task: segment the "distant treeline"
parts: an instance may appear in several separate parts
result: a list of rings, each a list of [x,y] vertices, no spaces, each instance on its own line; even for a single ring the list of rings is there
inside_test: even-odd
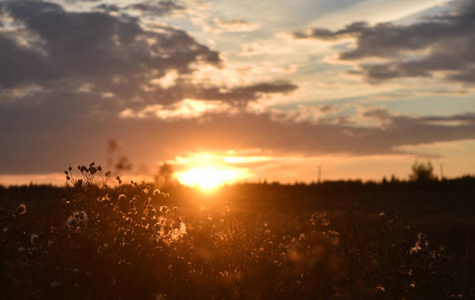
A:
[[[346,192],[351,194],[364,192],[387,191],[409,192],[418,190],[443,191],[470,191],[475,190],[475,176],[466,175],[462,177],[450,179],[436,180],[424,182],[393,180],[389,181],[383,180],[379,182],[373,181],[351,180],[325,181],[318,183],[314,182],[310,183],[298,182],[290,184],[284,184],[276,181],[272,182],[265,181],[236,183],[222,187],[223,190],[238,190],[242,192],[269,192],[274,193],[295,191],[308,192],[339,193]],[[16,198],[34,194],[37,198],[42,198],[50,196],[54,194],[58,196],[66,197],[75,193],[76,189],[70,186],[66,187],[62,187],[50,185],[42,185],[31,184],[27,185],[13,186],[6,187],[0,184],[0,200],[14,194]],[[194,189],[175,182],[171,185],[162,187],[162,190],[181,193],[187,191],[189,192]],[[93,185],[92,190],[99,188]],[[153,182],[149,185],[155,188]]]
[[[272,182],[265,181],[255,182],[247,182],[231,185],[232,187],[241,188],[259,188],[263,187],[272,188],[278,187],[287,188],[296,187],[332,191],[339,191],[342,189],[348,189],[354,191],[366,191],[383,188],[386,189],[408,190],[419,189],[439,189],[443,190],[448,189],[475,189],[475,176],[467,175],[458,178],[427,181],[423,182],[398,180],[398,179],[377,181],[349,180],[323,181],[319,183],[315,182],[307,183],[303,182],[299,182],[284,184],[276,181]]]

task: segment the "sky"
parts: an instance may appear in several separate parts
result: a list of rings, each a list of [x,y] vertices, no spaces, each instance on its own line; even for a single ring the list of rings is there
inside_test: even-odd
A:
[[[177,1],[103,0],[23,1],[0,1],[0,184],[35,182],[42,183],[64,181],[62,173],[69,165],[86,164],[92,161],[110,167],[115,157],[126,156],[133,167],[127,173],[145,177],[153,175],[164,162],[171,164],[179,175],[195,169],[220,170],[229,181],[317,181],[320,175],[322,180],[350,179],[379,180],[384,176],[407,179],[413,162],[430,160],[438,176],[455,177],[475,173],[475,4],[473,0],[442,1],[430,0],[321,0],[271,1],[189,0]],[[117,147],[110,151],[111,139]]]

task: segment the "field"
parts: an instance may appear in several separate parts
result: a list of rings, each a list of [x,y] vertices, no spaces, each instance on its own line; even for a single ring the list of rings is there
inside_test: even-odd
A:
[[[0,299],[321,299],[471,299],[475,298],[474,261],[475,222],[474,217],[475,178],[469,177],[456,179],[421,183],[396,181],[383,183],[352,181],[283,185],[276,183],[251,183],[226,186],[212,193],[205,193],[179,185],[172,185],[159,189],[148,183],[131,183],[109,186],[92,184],[91,178],[79,183],[73,180],[67,187],[35,186],[0,188],[1,228]]]

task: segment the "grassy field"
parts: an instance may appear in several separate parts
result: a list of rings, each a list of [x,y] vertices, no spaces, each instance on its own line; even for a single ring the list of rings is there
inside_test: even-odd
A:
[[[31,186],[0,188],[0,220],[2,228],[0,250],[1,299],[307,299],[473,299],[475,292],[473,280],[475,228],[474,212],[475,178],[466,177],[457,179],[423,183],[405,182],[327,182],[312,185],[246,184],[226,186],[213,193],[205,193],[179,185],[165,187],[160,191],[150,184],[123,184],[113,187],[93,185],[86,181],[73,187]]]

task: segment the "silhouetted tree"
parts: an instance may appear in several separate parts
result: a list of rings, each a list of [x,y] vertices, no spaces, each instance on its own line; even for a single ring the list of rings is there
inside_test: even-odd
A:
[[[113,174],[122,174],[122,172],[126,172],[131,170],[133,166],[129,159],[126,155],[122,154],[122,145],[120,141],[115,139],[110,139],[108,142],[107,156],[108,168],[112,168]]]
[[[427,182],[432,181],[437,179],[433,173],[433,167],[430,161],[426,163],[422,162],[420,163],[416,161],[413,165],[412,168],[412,172],[409,177],[410,181],[421,182]]]
[[[156,186],[165,186],[171,184],[173,180],[173,175],[174,171],[172,165],[167,163],[162,163],[159,167],[158,173],[154,176]]]

